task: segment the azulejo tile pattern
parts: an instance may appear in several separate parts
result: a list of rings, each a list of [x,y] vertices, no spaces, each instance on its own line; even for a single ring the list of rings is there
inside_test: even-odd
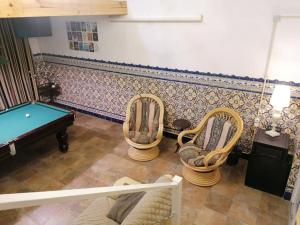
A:
[[[206,113],[217,107],[229,107],[239,112],[243,119],[245,128],[239,144],[244,153],[250,153],[255,128],[253,124],[258,112],[263,81],[259,79],[252,79],[245,77],[229,76],[214,74],[166,69],[91,60],[54,55],[42,54],[35,57],[38,71],[42,71],[45,64],[55,75],[55,81],[61,85],[62,95],[56,100],[59,103],[124,121],[126,106],[132,96],[142,93],[153,93],[163,100],[166,112],[165,119],[165,130],[171,132],[175,132],[172,122],[178,118],[185,118],[191,121],[193,128],[197,125]],[[295,150],[294,140],[300,116],[300,84],[290,83],[292,87],[292,98],[290,107],[285,109],[280,124],[283,132],[288,133],[291,138],[290,152],[295,153],[296,159],[300,159],[300,153]],[[272,108],[269,102],[272,89],[277,81],[267,82],[266,93],[263,99],[259,114],[260,122],[260,127],[264,128],[270,123]],[[292,189],[299,166],[294,166],[289,179],[287,191]]]

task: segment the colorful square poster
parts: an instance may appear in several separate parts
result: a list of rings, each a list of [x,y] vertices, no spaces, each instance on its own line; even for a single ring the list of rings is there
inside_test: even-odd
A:
[[[98,44],[99,38],[97,22],[69,21],[67,22],[66,23],[67,39],[69,42],[69,49],[79,51],[94,52],[98,50]]]

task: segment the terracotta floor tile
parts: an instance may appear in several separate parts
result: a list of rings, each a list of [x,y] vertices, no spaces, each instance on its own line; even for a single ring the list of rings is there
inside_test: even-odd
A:
[[[29,167],[31,166],[26,166],[17,170],[12,173],[11,172],[11,177],[15,179],[18,182],[22,182],[28,178],[32,176],[36,173],[36,170],[31,168]]]
[[[185,187],[184,185],[183,190],[184,194],[185,193],[182,197],[182,202],[184,207],[187,207],[195,209],[201,209],[206,201],[209,195],[209,189],[205,189],[207,188],[192,186],[194,187]]]
[[[267,193],[262,193],[262,197],[260,203],[260,208],[263,212],[270,213],[286,219],[288,218],[289,212],[288,208],[289,206],[289,202],[277,196],[272,195]]]
[[[229,215],[228,217],[227,215],[226,223],[223,225],[227,224],[225,225],[248,225],[248,224],[231,215]]]
[[[41,176],[38,175],[40,174],[35,174],[27,179],[22,183],[23,187],[27,188],[34,191],[45,191],[56,190],[61,189],[64,185],[60,182],[49,177]]]
[[[183,207],[182,210],[181,225],[196,225],[200,224],[198,222],[197,216],[200,212],[200,210],[195,209],[188,207]]]
[[[16,180],[13,178],[9,176],[5,177],[0,179],[0,194],[6,194],[18,192],[21,187],[20,183]]]
[[[246,203],[251,206],[258,208],[260,204],[262,196],[262,192],[253,188],[242,185],[240,185],[236,195],[234,196],[233,201]]]
[[[271,213],[263,212],[259,212],[257,218],[256,225],[286,225],[287,223],[287,219],[283,217],[275,215]]]
[[[231,206],[232,202],[232,200],[226,196],[222,195],[219,194],[213,191],[210,191],[207,198],[205,202],[205,207],[209,208],[221,213],[225,213],[224,214],[228,212]]]
[[[3,210],[5,211],[0,211],[0,224],[3,225],[1,224],[9,225],[13,224],[21,218],[21,216],[19,214],[18,210]]]
[[[254,225],[256,224],[257,216],[259,212],[259,209],[247,204],[247,202],[237,201],[233,201],[233,202],[230,209],[228,213],[228,215],[233,217],[245,223],[250,225]]]
[[[235,183],[231,183],[225,180],[226,181],[221,180],[218,184],[212,187],[211,190],[215,193],[217,193],[226,197],[230,199],[232,199],[237,195],[239,188],[240,184]]]
[[[220,213],[211,209],[204,207],[198,211],[196,219],[197,221],[196,225],[222,225],[226,224],[226,215]]]

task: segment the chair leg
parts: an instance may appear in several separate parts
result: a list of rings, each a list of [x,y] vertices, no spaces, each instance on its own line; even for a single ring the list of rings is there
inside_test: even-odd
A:
[[[144,150],[135,149],[131,145],[128,150],[128,156],[132,159],[138,161],[149,161],[155,159],[159,154],[159,150],[158,146],[156,146],[152,148]]]
[[[183,175],[183,177],[191,183],[196,185],[199,186],[212,186],[219,182],[221,177],[219,170],[219,168],[216,168],[215,170],[208,172],[201,172],[195,171],[191,169],[184,166],[182,171]]]

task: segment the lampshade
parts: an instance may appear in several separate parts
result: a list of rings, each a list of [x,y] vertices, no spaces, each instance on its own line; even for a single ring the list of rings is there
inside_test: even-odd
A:
[[[290,103],[290,86],[282,85],[276,85],[272,94],[271,101],[270,99],[270,103],[274,108],[274,109],[278,110],[282,110],[284,107],[288,107]]]

